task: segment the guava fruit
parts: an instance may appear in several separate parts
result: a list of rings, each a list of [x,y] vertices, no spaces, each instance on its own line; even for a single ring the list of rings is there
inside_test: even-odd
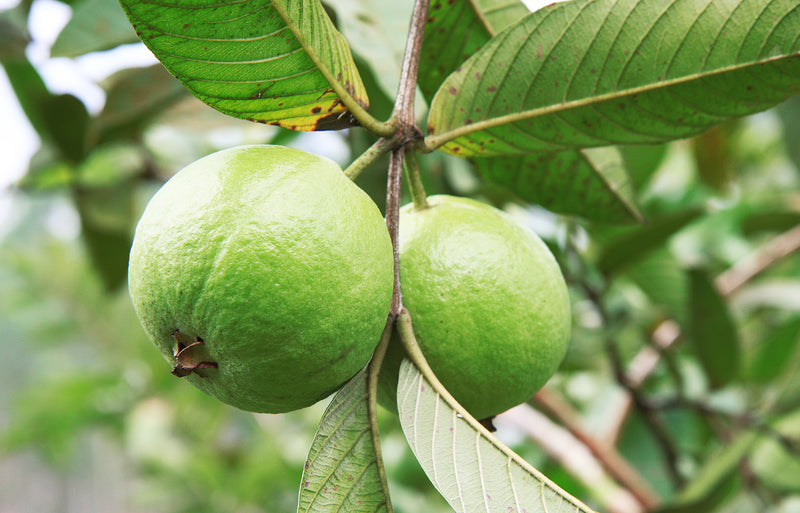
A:
[[[383,330],[389,312],[393,278],[393,250],[382,215],[371,199],[345,176],[339,166],[326,158],[280,146],[254,145],[223,150],[200,159],[177,173],[151,199],[136,229],[129,265],[129,290],[137,315],[148,336],[173,366],[173,373],[226,403],[248,411],[278,413],[309,406],[337,389],[367,363]]]
[[[571,319],[567,287],[557,262],[542,240],[498,209],[473,200],[448,196],[431,196],[424,210],[408,205],[401,209],[399,235],[400,278],[403,303],[412,316],[414,331],[424,355],[437,377],[462,406],[477,419],[489,418],[529,399],[556,371],[565,355],[570,335]],[[396,390],[399,367],[404,352],[396,336],[390,345],[380,375],[379,401],[390,409],[396,409]]]

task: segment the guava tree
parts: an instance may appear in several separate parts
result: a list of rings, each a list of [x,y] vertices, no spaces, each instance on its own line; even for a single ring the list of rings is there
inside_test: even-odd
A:
[[[414,1],[403,54],[394,69],[381,50],[394,35],[378,30],[396,15],[396,7],[376,2],[303,1],[225,2],[182,0],[171,3],[125,0],[121,4],[137,35],[178,81],[149,69],[110,90],[106,110],[93,118],[75,97],[50,94],[12,36],[2,45],[3,64],[29,119],[59,158],[80,171],[66,178],[81,212],[86,243],[111,288],[124,281],[125,257],[108,258],[109,246],[126,255],[130,230],[110,229],[90,214],[104,206],[92,193],[113,180],[82,171],[92,159],[120,159],[119,141],[134,139],[151,115],[175,100],[184,89],[225,115],[295,131],[346,130],[355,157],[344,173],[385,202],[386,223],[395,248],[395,283],[389,322],[369,366],[336,393],[318,427],[300,485],[298,512],[393,511],[387,472],[382,463],[376,399],[380,366],[394,326],[410,359],[401,364],[397,389],[398,420],[416,458],[435,487],[455,511],[593,511],[585,502],[607,511],[709,511],[742,505],[784,508],[798,486],[797,364],[800,359],[800,308],[765,301],[776,289],[759,290],[736,302],[752,280],[773,270],[791,277],[798,264],[782,260],[800,247],[797,207],[800,122],[800,6],[794,0],[569,0],[531,12],[517,0]],[[427,189],[458,192],[454,175],[472,178],[471,194],[499,204],[535,205],[559,216],[559,231],[551,241],[573,295],[576,330],[564,373],[594,370],[607,377],[614,394],[598,396],[580,413],[570,401],[568,381],[547,386],[529,401],[561,424],[605,477],[599,482],[539,433],[532,433],[573,477],[562,483],[583,496],[578,500],[493,436],[491,419],[473,419],[441,385],[417,346],[412,317],[403,307],[396,251],[404,174],[413,201],[424,201]],[[746,148],[749,133],[737,119],[778,106],[793,178],[773,178],[779,184],[762,193],[754,171],[772,164],[758,161],[763,148]],[[699,177],[689,188],[683,178],[654,183],[671,141],[692,138],[683,147]],[[647,432],[647,443],[626,448],[623,426]],[[30,179],[34,185],[61,178],[55,166],[44,167]],[[125,112],[125,101],[147,95],[146,109]],[[593,417],[602,434],[590,432],[581,414]],[[145,176],[138,161],[124,178]],[[719,206],[739,194],[735,209]]]

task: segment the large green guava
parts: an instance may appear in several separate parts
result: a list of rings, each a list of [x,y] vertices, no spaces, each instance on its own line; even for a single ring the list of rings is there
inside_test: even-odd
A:
[[[373,201],[347,178],[335,162],[302,151],[278,146],[256,145],[223,150],[196,161],[179,172],[154,195],[137,226],[129,263],[129,287],[135,310],[147,334],[174,367],[172,372],[226,403],[250,411],[277,413],[309,406],[337,389],[367,363],[380,337],[389,313],[393,278],[392,246],[382,216]]]
[[[409,204],[401,209],[399,239],[400,273],[403,303],[412,316],[414,331],[422,351],[436,376],[463,407],[478,419],[489,418],[528,399],[554,374],[566,353],[571,327],[570,306],[566,284],[553,255],[540,239],[504,213],[488,205],[469,199],[446,196],[428,197],[428,207],[420,210]],[[394,410],[399,365],[405,352],[395,338],[391,344],[381,373],[379,399],[384,406]]]

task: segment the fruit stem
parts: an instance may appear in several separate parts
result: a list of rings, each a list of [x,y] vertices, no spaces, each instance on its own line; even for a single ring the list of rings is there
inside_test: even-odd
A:
[[[391,154],[390,158],[387,183],[386,222],[390,237],[393,249],[394,265],[394,285],[390,311],[390,319],[395,320],[400,311],[402,306],[402,299],[400,286],[399,263],[399,250],[398,243],[399,221],[400,194],[402,179],[403,153],[403,149],[394,149]]]
[[[404,161],[407,178],[415,210],[422,210],[428,208],[428,203],[426,199],[426,195],[422,181],[418,164],[415,150],[411,148],[406,148],[404,154]]]
[[[414,126],[414,100],[416,89],[421,50],[423,42],[429,4],[430,0],[416,0],[413,10],[403,60],[400,77],[398,92],[390,122],[398,122],[402,132],[405,126]]]
[[[344,172],[347,177],[355,181],[365,169],[391,150],[399,145],[400,141],[399,135],[391,138],[381,138],[371,146],[346,168]]]
[[[368,417],[370,425],[370,433],[381,483],[386,501],[385,505],[387,513],[393,513],[393,509],[389,498],[389,492],[382,457],[378,422],[377,405],[377,399],[378,377],[384,357],[387,351],[394,325],[391,316],[387,321],[383,332],[379,342],[374,352],[368,368],[367,388],[368,394]]]

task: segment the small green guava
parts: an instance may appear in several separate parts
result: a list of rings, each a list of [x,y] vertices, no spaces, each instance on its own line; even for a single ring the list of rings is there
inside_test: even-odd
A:
[[[369,197],[346,177],[339,166],[328,159],[281,146],[254,145],[227,149],[198,160],[175,175],[151,199],[137,227],[129,262],[129,289],[137,315],[149,337],[173,365],[173,373],[224,402],[248,411],[279,413],[309,406],[336,390],[367,363],[387,321],[393,285],[393,259],[391,243],[381,213]]]
[[[556,371],[565,355],[570,335],[571,319],[568,292],[562,273],[549,249],[535,234],[521,226],[506,214],[488,205],[469,199],[446,196],[431,196],[427,208],[419,209],[410,204],[401,209],[399,239],[400,274],[403,303],[412,316],[414,331],[426,360],[440,381],[464,408],[477,419],[489,418],[529,399]],[[380,374],[379,401],[394,411],[399,365],[405,353],[396,337],[392,341]]]

